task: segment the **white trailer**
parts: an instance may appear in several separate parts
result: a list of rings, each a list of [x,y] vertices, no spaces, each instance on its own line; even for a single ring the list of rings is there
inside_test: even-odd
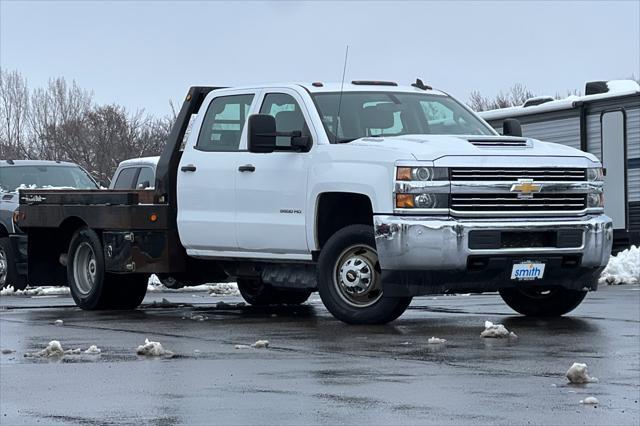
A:
[[[601,160],[606,171],[605,184],[605,213],[613,219],[614,229],[614,250],[634,244],[640,244],[640,86],[634,80],[587,82],[585,96],[570,96],[564,99],[556,100],[550,97],[542,97],[530,99],[521,106],[481,112],[480,116],[501,133],[504,120],[513,118],[521,122],[523,136],[562,144],[594,154]]]

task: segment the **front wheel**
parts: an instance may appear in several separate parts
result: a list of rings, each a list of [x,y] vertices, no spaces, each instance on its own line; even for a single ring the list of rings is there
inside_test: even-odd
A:
[[[507,305],[517,312],[526,316],[539,317],[554,317],[561,316],[575,309],[583,300],[587,293],[586,291],[570,290],[562,288],[542,289],[532,289],[506,288],[499,291],[500,295]]]
[[[318,290],[324,305],[337,319],[350,324],[383,324],[393,321],[403,313],[411,302],[411,297],[392,298],[383,296],[382,283],[382,275],[377,255],[373,227],[365,225],[350,225],[336,232],[326,243],[320,255],[318,263]]]

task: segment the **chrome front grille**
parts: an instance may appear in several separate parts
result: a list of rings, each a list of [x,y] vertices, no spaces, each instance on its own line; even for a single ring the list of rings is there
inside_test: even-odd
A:
[[[457,193],[451,195],[450,206],[452,213],[481,214],[494,213],[497,215],[519,213],[532,214],[537,211],[546,214],[553,212],[579,212],[586,209],[587,198],[587,194],[570,194],[540,193],[532,194],[526,198],[518,197],[518,194],[502,193],[489,194],[485,193],[481,194],[475,194]]]
[[[586,169],[578,168],[452,168],[450,171],[451,181],[516,181],[519,179],[531,179],[535,181],[575,182],[586,180]]]

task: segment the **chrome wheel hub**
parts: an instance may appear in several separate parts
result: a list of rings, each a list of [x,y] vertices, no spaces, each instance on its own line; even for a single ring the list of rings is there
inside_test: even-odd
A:
[[[74,256],[73,267],[74,278],[77,285],[77,288],[80,294],[85,295],[89,294],[93,289],[95,285],[97,274],[97,265],[95,253],[89,243],[83,242],[77,248]]]
[[[370,306],[377,302],[382,295],[382,288],[380,274],[380,270],[377,255],[374,249],[365,245],[359,245],[347,248],[339,257],[335,265],[334,284],[341,298],[347,303],[352,306],[362,308]]]
[[[5,251],[2,249],[0,249],[0,287],[4,287],[5,286],[7,277],[8,269],[7,257]]]

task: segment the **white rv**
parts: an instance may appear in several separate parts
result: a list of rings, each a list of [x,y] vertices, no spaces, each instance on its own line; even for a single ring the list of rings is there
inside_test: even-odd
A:
[[[503,120],[513,118],[521,122],[523,136],[563,144],[594,154],[601,160],[606,171],[605,184],[605,213],[613,219],[614,231],[614,249],[640,243],[640,85],[632,80],[587,82],[585,96],[571,96],[557,101],[550,97],[531,98],[521,106],[481,112],[480,116],[497,130],[502,133]]]

